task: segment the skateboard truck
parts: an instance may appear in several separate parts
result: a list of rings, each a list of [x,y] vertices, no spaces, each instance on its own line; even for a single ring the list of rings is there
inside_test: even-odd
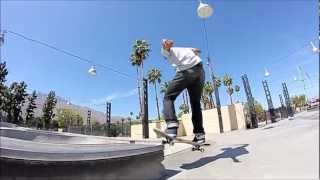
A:
[[[195,145],[192,147],[192,151],[198,151],[203,152],[206,150],[199,145]]]
[[[192,151],[198,151],[203,152],[206,150],[201,146],[207,145],[205,144],[200,144],[190,141],[192,140],[187,140],[176,137],[174,138],[168,135],[164,132],[158,129],[154,129],[155,133],[156,133],[161,136],[165,138],[165,141],[163,138],[162,143],[162,145],[169,144],[171,146],[172,146],[176,143],[184,143],[192,145]],[[209,145],[211,144],[206,144]]]
[[[200,146],[202,145],[194,145],[193,143],[192,151],[198,151],[203,152],[206,150],[202,147]],[[165,144],[170,144],[168,145],[173,146],[175,144],[174,140],[173,140],[166,138],[166,140],[162,140],[162,144],[164,145]]]

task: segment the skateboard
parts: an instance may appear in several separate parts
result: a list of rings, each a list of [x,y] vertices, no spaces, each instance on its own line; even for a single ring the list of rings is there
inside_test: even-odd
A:
[[[160,136],[166,138],[166,140],[164,140],[163,139],[162,144],[168,144],[172,146],[173,145],[176,143],[184,143],[192,145],[192,151],[198,151],[203,152],[206,150],[202,147],[204,146],[208,146],[210,145],[209,143],[201,144],[196,143],[190,140],[183,139],[178,137],[174,138],[168,135],[164,132],[158,129],[154,128],[154,132]]]

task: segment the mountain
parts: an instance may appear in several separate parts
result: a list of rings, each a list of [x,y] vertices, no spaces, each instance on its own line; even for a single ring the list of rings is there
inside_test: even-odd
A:
[[[57,105],[56,103],[55,111],[58,109],[62,108],[66,108],[71,109],[77,112],[83,117],[84,123],[85,125],[87,121],[87,118],[88,110],[91,110],[91,122],[95,122],[96,121],[100,123],[101,124],[105,123],[106,121],[105,113],[98,111],[88,107],[76,105],[71,103],[67,100],[61,97],[57,96],[56,95],[57,101]],[[38,107],[34,110],[35,114],[35,118],[36,117],[42,116],[42,108],[46,100],[47,96],[47,94],[41,93],[37,93],[36,106]],[[126,117],[116,116],[112,116],[111,118],[111,122],[113,123],[117,122],[121,122],[121,119],[124,118],[126,119]],[[23,108],[23,112],[25,115],[25,110],[28,104],[27,100]],[[111,112],[112,114],[112,109]]]

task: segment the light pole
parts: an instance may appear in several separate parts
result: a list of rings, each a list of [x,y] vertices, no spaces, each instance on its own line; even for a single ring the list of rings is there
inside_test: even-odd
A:
[[[129,135],[131,138],[131,128],[133,116],[133,112],[130,112],[129,125],[130,126],[129,129]]]
[[[121,136],[124,136],[124,125],[123,127],[124,123],[124,118],[122,118],[121,121]]]
[[[203,3],[201,0],[198,0],[199,4],[198,8],[197,9],[197,16],[203,20],[203,27],[205,39],[207,55],[207,62],[209,73],[210,76],[212,80],[212,84],[215,90],[215,94],[216,104],[219,122],[219,125],[220,133],[223,133],[223,125],[221,111],[221,106],[219,96],[218,86],[215,86],[216,78],[213,72],[212,67],[212,63],[211,63],[209,50],[208,39],[207,31],[205,21],[207,19],[213,14],[213,8],[208,4]]]
[[[308,74],[304,72],[301,66],[297,66],[298,76],[299,77],[294,77],[294,81],[298,82],[298,81],[302,82],[305,96],[306,98],[306,102],[308,99],[307,95],[306,80],[306,76],[310,81],[310,78]]]
[[[269,72],[266,67],[265,70],[265,74],[264,72],[265,80],[262,81],[262,82],[266,97],[268,106],[268,109],[270,117],[272,123],[276,122],[276,116],[274,110],[272,99],[268,84],[267,79],[268,76],[270,76],[270,72]],[[267,125],[268,118],[266,118],[266,123]]]

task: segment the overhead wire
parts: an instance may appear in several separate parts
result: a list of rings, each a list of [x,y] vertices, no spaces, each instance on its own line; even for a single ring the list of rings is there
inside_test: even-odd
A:
[[[70,52],[54,46],[44,42],[28,37],[22,34],[18,33],[14,31],[8,30],[3,31],[6,33],[9,33],[15,35],[24,39],[41,45],[54,50],[56,51],[72,57],[83,62],[89,63],[89,64],[101,67],[106,69],[123,76],[127,78],[134,79],[133,76],[130,75],[122,72],[111,67],[100,63],[97,63],[93,61]]]

